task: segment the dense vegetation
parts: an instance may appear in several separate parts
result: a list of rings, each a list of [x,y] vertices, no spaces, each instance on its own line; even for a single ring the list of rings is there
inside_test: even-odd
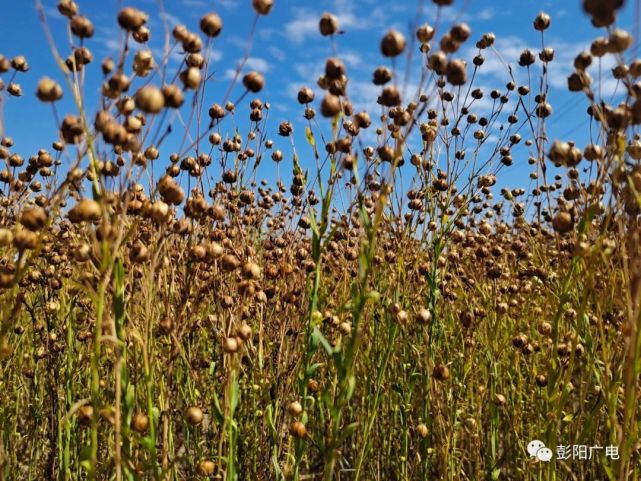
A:
[[[590,100],[588,145],[548,137],[545,121],[552,115],[547,68],[555,53],[544,37],[552,19],[543,12],[532,23],[541,35],[541,52],[525,51],[511,71],[527,69],[529,84],[511,82],[488,91],[473,84],[487,57],[497,56],[492,33],[474,36],[466,24],[418,26],[412,38],[392,29],[381,40],[382,65],[372,75],[379,90],[380,117],[353,110],[347,71],[341,58],[338,19],[328,12],[319,19],[319,33],[335,46],[335,57],[324,60],[325,74],[298,92],[299,111],[283,122],[258,95],[265,83],[260,72],[242,73],[243,58],[229,88],[204,90],[212,82],[209,48],[224,28],[217,13],[204,14],[199,26],[168,25],[165,57],[156,59],[148,48],[149,15],[129,6],[116,13],[123,39],[120,57],[101,62],[104,81],[97,106],[86,102],[85,70],[95,68],[91,46],[94,24],[72,0],[61,0],[57,10],[68,19],[69,45],[56,45],[41,4],[38,11],[60,70],[39,81],[36,97],[51,104],[60,136],[48,148],[12,144],[10,119],[0,128],[0,480],[193,480],[482,480],[637,480],[640,474],[641,318],[641,143],[637,131],[641,120],[641,60],[625,58],[634,38],[614,25],[621,0],[584,0],[584,9],[602,34],[576,58],[567,87]],[[532,438],[551,446],[578,444],[618,447],[619,460],[598,451],[593,460],[538,462],[525,451]],[[21,100],[20,77],[30,74],[27,58],[0,58],[0,104]],[[619,80],[623,102],[610,106],[594,86],[590,73]],[[530,166],[529,190],[496,186],[508,170]],[[404,91],[400,58],[423,65],[415,92]],[[272,7],[272,0],[253,0],[256,27]],[[259,162],[279,164],[270,180],[257,179]],[[463,45],[475,42],[478,52],[472,60],[458,57]],[[77,111],[57,113],[62,95],[73,99]],[[592,62],[607,56],[617,60],[611,73]],[[175,73],[167,59],[178,51],[184,59]],[[237,81],[246,91],[235,103],[229,97]],[[296,145],[297,132],[304,132],[308,145]],[[453,0],[433,0],[443,9]]]

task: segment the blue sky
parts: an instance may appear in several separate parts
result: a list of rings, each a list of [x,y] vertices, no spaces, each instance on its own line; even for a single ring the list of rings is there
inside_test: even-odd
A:
[[[326,10],[339,16],[344,33],[337,38],[337,54],[345,61],[350,77],[349,94],[357,110],[367,109],[375,116],[377,112],[375,101],[378,89],[371,84],[371,74],[375,67],[390,63],[380,55],[378,46],[381,37],[391,26],[410,35],[409,26],[415,19],[419,0],[399,0],[387,2],[380,0],[277,0],[271,15],[260,18],[254,44],[245,70],[256,70],[265,74],[267,88],[257,96],[271,103],[269,134],[290,159],[289,141],[276,136],[279,121],[290,120],[295,124],[297,149],[304,163],[312,155],[304,140],[302,110],[295,100],[297,89],[304,85],[313,87],[319,99],[322,95],[315,82],[328,56],[333,55],[330,42],[318,33],[318,18]],[[584,142],[586,137],[585,109],[588,103],[581,95],[567,93],[566,78],[572,69],[572,59],[598,35],[605,35],[605,31],[593,29],[578,0],[457,0],[452,7],[443,10],[438,26],[442,34],[456,21],[466,21],[472,28],[472,40],[458,54],[469,59],[475,54],[474,41],[487,31],[497,35],[496,49],[507,62],[514,64],[523,48],[528,47],[537,52],[540,46],[540,34],[532,29],[532,21],[541,9],[552,15],[552,25],[546,33],[547,44],[556,49],[556,59],[550,66],[551,99],[555,112],[549,122],[549,138],[559,136]],[[0,23],[3,33],[0,43],[0,53],[6,56],[26,55],[32,70],[16,77],[25,94],[21,99],[5,98],[4,115],[7,132],[16,142],[16,150],[26,157],[44,145],[49,146],[56,137],[50,106],[37,102],[34,94],[37,81],[45,75],[61,80],[46,43],[32,0],[16,0],[4,5]],[[181,22],[197,32],[199,19],[204,13],[215,11],[222,17],[224,24],[222,35],[216,39],[210,56],[216,77],[206,96],[207,105],[220,100],[227,88],[230,74],[243,54],[254,15],[248,11],[251,0],[165,0],[166,18],[171,26]],[[152,32],[151,50],[161,52],[163,32],[157,0],[79,0],[81,12],[92,20],[96,27],[96,35],[86,43],[96,58],[86,71],[90,111],[95,112],[96,92],[100,77],[100,63],[103,57],[116,54],[121,39],[115,14],[122,5],[135,6],[149,13]],[[478,77],[478,87],[503,89],[509,77],[497,56],[487,51],[487,60]],[[57,13],[54,0],[42,0],[60,48],[66,54],[65,20]],[[530,169],[526,164],[527,154],[515,157],[515,165],[510,171],[510,180],[526,180]],[[634,2],[629,0],[618,21],[619,27],[634,30]],[[436,10],[430,1],[426,0],[419,22],[436,23]],[[68,92],[58,107],[60,115],[74,111]],[[604,94],[609,95],[622,88],[609,81],[602,84]],[[274,172],[267,161],[261,175],[268,177]],[[162,153],[165,159],[175,146],[170,141]],[[525,71],[516,67],[517,79],[526,80]],[[242,92],[240,85],[232,98],[238,97]],[[609,67],[607,58],[602,65]]]

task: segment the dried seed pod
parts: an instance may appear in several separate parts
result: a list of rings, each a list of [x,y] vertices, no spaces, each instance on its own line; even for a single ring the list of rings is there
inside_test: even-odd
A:
[[[448,61],[447,57],[443,51],[437,51],[428,58],[427,66],[437,74],[440,75],[444,75],[447,70]]]
[[[551,18],[548,14],[544,12],[540,12],[535,19],[533,23],[535,30],[539,31],[543,31],[549,28],[551,22]]]
[[[268,15],[273,7],[273,0],[253,0],[252,5],[257,14],[262,15]]]
[[[76,3],[72,0],[61,0],[58,4],[57,8],[58,8],[59,13],[68,18],[72,18],[73,16],[77,15],[78,11],[78,7]]]
[[[446,70],[446,77],[448,82],[453,85],[457,86],[465,84],[467,80],[467,76],[466,65],[463,60],[453,60],[448,62]]]
[[[102,215],[102,210],[99,203],[91,199],[84,199],[79,202],[69,211],[68,216],[69,220],[73,223],[86,222],[93,222],[99,220]]]
[[[220,16],[215,13],[209,13],[201,18],[200,23],[200,28],[203,33],[207,36],[213,38],[218,36],[222,30],[223,24]]]
[[[94,415],[94,408],[90,405],[84,405],[79,408],[77,412],[78,420],[81,424],[85,426],[89,426],[92,422]]]
[[[175,180],[168,176],[164,176],[158,183],[158,190],[164,201],[171,205],[179,205],[184,199],[184,193],[182,189]]]
[[[373,83],[380,86],[384,85],[389,82],[392,78],[392,73],[387,67],[381,66],[374,71],[373,78]]]
[[[422,308],[418,311],[417,316],[417,321],[421,324],[426,324],[430,323],[432,319],[432,315],[430,311],[426,308]]]
[[[22,89],[20,85],[14,82],[11,82],[7,87],[7,91],[11,96],[15,97],[19,97],[23,95]]]
[[[401,98],[400,93],[395,86],[390,86],[384,88],[380,96],[378,97],[377,102],[382,105],[388,107],[395,107],[401,105]]]
[[[448,367],[441,363],[439,363],[434,366],[432,374],[435,379],[439,381],[444,381],[450,378],[450,372]]]
[[[299,91],[297,97],[298,102],[301,104],[307,104],[311,103],[314,99],[314,93],[310,88],[306,87],[302,87]]]
[[[552,224],[555,231],[562,234],[572,231],[574,226],[574,222],[570,213],[564,211],[560,211],[553,217]]]
[[[185,415],[187,422],[193,426],[200,424],[203,420],[204,416],[202,409],[196,406],[191,406],[186,410]]]
[[[121,9],[118,15],[117,19],[120,26],[124,29],[128,31],[132,32],[137,30],[147,23],[148,17],[145,13],[135,8],[131,7],[126,7]]]
[[[151,85],[147,85],[138,90],[135,96],[135,104],[137,108],[146,113],[151,114],[157,114],[164,108],[165,102],[165,98],[162,92],[158,87]]]
[[[238,328],[236,333],[238,337],[244,341],[248,341],[252,334],[252,330],[251,328],[248,324],[244,323]]]
[[[211,460],[202,460],[198,463],[197,470],[197,471],[200,476],[211,476],[215,471],[215,463]]]
[[[7,247],[11,245],[13,241],[13,234],[10,229],[4,228],[0,228],[0,247]]]
[[[172,108],[180,108],[184,102],[184,95],[181,89],[177,85],[173,84],[169,84],[163,86],[161,90],[164,98],[164,102],[167,107]]]
[[[330,94],[326,94],[321,103],[320,109],[323,116],[327,118],[333,118],[341,112],[342,108],[340,98],[334,95]]]
[[[285,137],[290,136],[293,132],[293,127],[291,123],[287,121],[286,121],[279,123],[279,132],[278,130],[279,135]]]
[[[292,416],[298,416],[303,412],[303,408],[300,402],[296,401],[294,401],[289,404],[287,409],[288,413]]]
[[[573,92],[577,92],[582,91],[586,89],[590,86],[591,82],[591,77],[587,72],[583,71],[578,71],[571,74],[568,78],[568,87],[569,91]]]
[[[609,38],[609,43],[610,49],[612,53],[622,53],[626,50],[631,47],[634,41],[633,37],[630,33],[625,31],[621,29],[615,29],[611,34]]]
[[[240,266],[240,261],[235,255],[231,254],[225,254],[221,259],[221,265],[224,271],[230,272],[236,269]]]
[[[39,99],[44,102],[54,102],[61,99],[63,95],[63,91],[61,86],[57,82],[53,80],[48,77],[43,77],[39,82],[37,88],[36,94]]]
[[[548,382],[547,378],[544,374],[540,374],[536,376],[535,381],[536,383],[539,387],[543,387],[547,386]]]
[[[48,217],[46,211],[41,207],[35,206],[37,207],[25,208],[22,212],[20,218],[20,224],[21,224],[28,229],[34,232],[38,231],[44,228],[46,224]]]
[[[250,92],[257,93],[261,91],[264,87],[264,77],[260,73],[253,71],[255,72],[250,72],[243,77],[243,84]]]
[[[253,279],[255,280],[260,278],[261,273],[261,269],[256,263],[252,262],[247,262],[243,267],[243,276],[248,279]]]
[[[402,54],[405,49],[406,45],[406,41],[404,36],[399,32],[395,30],[391,30],[382,38],[380,47],[382,54],[387,57],[394,57]]]
[[[418,28],[416,32],[416,36],[419,42],[425,44],[431,41],[434,36],[435,30],[433,27],[426,23]]]
[[[92,22],[88,18],[81,15],[77,15],[70,19],[70,28],[73,34],[78,37],[82,39],[91,38],[94,33],[94,27]]]
[[[237,338],[235,337],[226,337],[223,342],[223,349],[225,353],[229,354],[233,354],[237,352],[239,348],[239,343]]]
[[[536,109],[536,113],[537,117],[542,118],[546,118],[550,116],[552,114],[553,110],[551,105],[547,102],[542,102],[537,105]]]
[[[306,427],[303,423],[299,421],[296,421],[290,425],[290,434],[294,437],[301,439],[305,437],[307,433]]]
[[[199,86],[202,80],[202,75],[199,69],[195,67],[190,67],[180,73],[180,78],[186,90],[187,89],[196,90]]]
[[[149,418],[145,413],[139,412],[133,415],[131,422],[131,428],[138,433],[143,434],[147,432],[149,428]]]
[[[454,42],[458,44],[463,44],[471,35],[471,31],[470,26],[464,23],[454,25],[450,31],[450,34]]]
[[[427,426],[423,423],[417,424],[416,431],[420,438],[425,438],[427,437],[429,432]]]
[[[20,251],[27,250],[31,250],[36,248],[38,240],[38,237],[35,233],[28,229],[21,229],[14,234],[13,239],[13,243],[14,247]]]
[[[321,17],[319,23],[319,30],[322,36],[326,36],[333,35],[337,33],[339,29],[339,22],[338,18],[334,15],[326,12]]]

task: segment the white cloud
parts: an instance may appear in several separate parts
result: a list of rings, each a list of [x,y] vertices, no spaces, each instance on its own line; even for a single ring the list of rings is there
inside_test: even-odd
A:
[[[270,64],[265,60],[261,58],[255,57],[249,57],[245,63],[242,70],[243,72],[252,71],[256,71],[263,74],[271,70]],[[236,75],[236,69],[230,68],[225,70],[222,78],[229,79],[233,79]]]
[[[389,15],[383,7],[379,6],[372,8],[368,8],[366,13],[356,11],[354,2],[343,0],[335,0],[333,13],[338,18],[340,29],[345,31],[366,30],[384,26],[389,20]],[[294,18],[285,25],[284,33],[288,39],[296,43],[301,43],[308,38],[320,38],[318,27],[319,22],[322,12],[315,11],[305,8],[294,9]]]
[[[342,52],[339,54],[339,58],[342,59],[346,66],[354,68],[360,67],[362,63],[362,58],[359,53],[353,52]]]
[[[275,59],[281,62],[285,60],[287,57],[286,53],[277,47],[273,46],[269,46],[267,50]]]
[[[260,73],[264,73],[268,72],[271,68],[270,64],[265,60],[261,58],[255,57],[249,57],[245,64],[245,69],[258,71]]]
[[[296,10],[295,18],[286,24],[284,32],[288,39],[296,43],[300,43],[310,36],[315,36],[317,33],[319,17],[315,14],[307,10]]]

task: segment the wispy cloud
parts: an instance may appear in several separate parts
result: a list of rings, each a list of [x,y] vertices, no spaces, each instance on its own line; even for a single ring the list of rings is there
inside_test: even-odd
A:
[[[354,2],[349,2],[342,0],[335,0],[335,8],[333,12],[339,20],[340,28],[346,31],[365,30],[382,27],[388,18],[384,8],[379,6],[372,8],[367,8],[366,11],[357,11]],[[318,25],[322,12],[312,10],[305,8],[299,8],[294,10],[293,18],[285,26],[284,33],[289,39],[295,43],[300,43],[309,38],[320,37],[318,30]]]
[[[267,73],[271,70],[271,66],[268,61],[262,58],[256,57],[249,57],[246,61],[243,67],[242,72],[256,71],[263,74]],[[236,69],[229,68],[225,71],[224,76],[225,79],[233,79],[236,74]]]

